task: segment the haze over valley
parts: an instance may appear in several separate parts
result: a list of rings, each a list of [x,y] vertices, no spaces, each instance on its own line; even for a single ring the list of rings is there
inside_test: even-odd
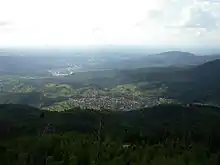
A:
[[[214,96],[218,87],[217,83],[217,75],[213,74],[215,67],[219,63],[220,55],[197,55],[187,52],[175,51],[171,51],[154,54],[148,54],[143,51],[139,51],[130,53],[106,49],[102,52],[95,50],[90,51],[83,50],[76,52],[68,50],[62,52],[58,55],[58,51],[53,55],[54,50],[33,51],[27,50],[23,50],[23,55],[21,56],[19,51],[15,52],[7,50],[0,54],[1,63],[0,67],[1,83],[1,103],[11,103],[26,104],[45,109],[56,111],[61,111],[70,109],[76,107],[86,108],[99,110],[104,109],[112,110],[116,111],[121,110],[125,111],[139,109],[145,107],[151,107],[159,104],[184,103],[199,103],[219,105],[219,100]],[[196,85],[197,81],[208,74],[216,81],[212,87],[214,91],[210,94],[211,91],[206,91],[207,83],[202,81]],[[202,95],[198,88],[204,89]],[[214,61],[213,66],[208,64]],[[205,68],[203,71],[197,68]],[[188,97],[187,93],[192,93]],[[30,102],[25,100],[30,98]],[[42,54],[36,54],[37,51]]]

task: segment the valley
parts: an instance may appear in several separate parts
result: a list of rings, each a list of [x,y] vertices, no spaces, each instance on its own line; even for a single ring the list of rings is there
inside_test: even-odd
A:
[[[215,105],[219,105],[220,101],[217,96],[219,77],[218,75],[212,75],[216,65],[210,65],[208,61],[207,63],[199,65],[164,66],[156,67],[133,68],[119,69],[115,68],[111,69],[103,69],[87,71],[75,71],[70,68],[62,69],[54,68],[54,72],[41,74],[34,72],[31,75],[27,74],[7,74],[3,72],[1,73],[0,92],[0,103],[25,104],[39,108],[54,111],[62,111],[77,107],[84,109],[102,110],[103,109],[117,111],[127,111],[139,109],[146,107],[150,107],[162,104],[167,104],[180,103],[184,104],[191,103],[199,103]],[[179,52],[170,52],[170,57],[176,60],[192,57],[194,55],[181,53],[176,55]],[[203,73],[200,72],[200,68],[204,68],[204,76],[210,75],[209,80],[215,79],[215,82],[208,83],[207,77],[202,77]],[[163,60],[168,53],[162,53],[159,55],[155,55],[157,59]],[[220,60],[215,60],[217,66]],[[113,63],[121,61],[115,59]],[[203,79],[207,80],[203,83]]]
[[[135,61],[137,57],[129,59],[115,57],[106,64],[101,58],[97,61],[93,57],[93,62],[89,63],[83,60],[74,69],[65,63],[50,57],[22,57],[10,58],[2,63],[0,74],[0,161],[6,165],[17,164],[49,165],[74,164],[141,164],[174,164],[211,164],[215,165],[219,163],[220,136],[216,128],[220,127],[220,112],[219,108],[220,102],[220,76],[217,71],[220,65],[220,61],[217,56],[212,60],[208,57],[195,57],[191,54],[174,52],[166,53],[153,56],[157,60],[148,65],[141,55],[141,62]],[[4,68],[5,63],[11,63],[15,59],[13,67]],[[28,60],[27,65],[23,66],[23,60]],[[70,62],[70,58],[61,58]],[[170,57],[166,63],[166,57]],[[31,61],[39,61],[37,63]]]

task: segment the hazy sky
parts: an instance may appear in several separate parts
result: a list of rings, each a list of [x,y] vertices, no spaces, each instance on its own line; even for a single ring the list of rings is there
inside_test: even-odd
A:
[[[110,44],[117,45],[182,45],[193,45],[206,44],[217,45],[220,41],[220,0],[0,0],[0,46],[46,46],[80,45],[84,46],[89,45],[106,45]]]

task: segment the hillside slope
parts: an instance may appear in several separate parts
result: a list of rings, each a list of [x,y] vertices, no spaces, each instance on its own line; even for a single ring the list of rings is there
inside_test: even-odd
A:
[[[50,165],[59,164],[64,164],[68,165],[77,164],[107,164],[111,165],[120,164],[157,164],[157,165],[172,164],[218,164],[220,144],[219,140],[220,134],[217,129],[220,125],[220,108],[200,106],[186,106],[178,105],[160,106],[143,109],[138,111],[122,112],[111,112],[105,111],[101,112],[90,110],[73,109],[66,112],[58,112],[40,111],[31,107],[19,105],[0,105],[0,163],[8,165],[18,164],[30,164],[35,165],[46,164]]]
[[[199,77],[202,78],[208,78],[213,79],[213,81],[219,80],[220,82],[219,77],[220,79],[220,74],[217,72],[220,71],[220,59],[216,59],[218,60],[215,60],[205,63],[202,65],[200,65],[192,70],[192,71],[194,75],[192,76],[195,76],[195,79]],[[207,79],[206,80],[207,82]]]
[[[174,132],[169,132],[176,136],[184,136],[182,135],[188,132],[195,133],[194,131],[199,131],[204,136],[206,136],[216,129],[216,125],[220,125],[220,109],[218,108],[201,106],[195,106],[188,107],[180,105],[163,105],[130,112],[118,112],[102,111],[102,112],[91,110],[85,110],[75,109],[64,112],[37,111],[37,109],[26,106],[16,105],[0,105],[0,111],[1,121],[6,121],[9,123],[13,123],[16,128],[20,126],[19,130],[28,128],[33,131],[25,133],[33,133],[41,128],[43,129],[43,125],[49,123],[55,126],[57,132],[70,131],[91,132],[99,128],[100,121],[103,121],[103,130],[105,133],[109,133],[116,136],[120,134],[123,135],[125,129],[129,135],[141,133],[146,136],[152,137],[156,137],[165,131],[165,130]],[[43,117],[40,115],[43,113]],[[198,130],[193,130],[195,128]]]
[[[220,75],[218,72],[220,69],[220,60],[214,60],[195,67],[184,71],[182,72],[177,72],[169,74],[168,76],[173,78],[176,79],[185,79],[186,81],[175,82],[175,83],[170,81],[168,84],[170,90],[168,92],[168,96],[178,99],[187,103],[192,102],[197,102],[215,104],[220,104],[220,94],[219,96],[220,90]],[[175,75],[174,77],[171,75]]]

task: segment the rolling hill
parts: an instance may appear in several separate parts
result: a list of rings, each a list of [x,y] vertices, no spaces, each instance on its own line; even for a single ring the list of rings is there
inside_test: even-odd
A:
[[[185,102],[197,102],[215,104],[219,105],[220,103],[219,95],[220,91],[220,76],[218,72],[220,68],[220,60],[214,60],[195,67],[184,71],[171,73],[166,76],[172,77],[170,81],[169,83],[168,81],[169,90],[170,88],[168,96],[181,100]],[[172,78],[175,79],[185,79],[185,83],[184,81],[176,82],[171,82]]]
[[[0,74],[6,74],[19,75],[19,74],[26,75],[31,75],[31,73],[42,75],[49,75],[48,70],[52,69],[57,70],[62,70],[75,65],[79,67],[76,71],[89,71],[94,70],[117,69],[133,69],[147,67],[156,67],[179,66],[190,66],[199,65],[212,60],[219,59],[220,55],[212,55],[198,56],[188,52],[174,51],[165,52],[158,54],[149,55],[144,52],[140,55],[134,53],[127,55],[122,59],[123,53],[118,54],[118,53],[105,52],[106,54],[99,55],[101,53],[83,55],[81,56],[77,54],[70,54],[60,56],[58,51],[54,56],[51,56],[49,52],[45,54],[32,54],[35,52],[26,52],[18,53],[14,52],[8,55],[6,51],[5,56],[0,56]]]
[[[217,78],[220,78],[220,74],[217,72],[220,71],[220,59],[218,59],[216,60],[210,61],[206,63],[202,64],[204,65],[199,65],[198,67],[194,68],[192,72],[193,72],[194,76],[204,78],[209,78],[215,80],[215,81],[219,79]]]
[[[220,58],[220,55],[209,55],[201,56],[193,54],[188,52],[174,51],[168,51],[170,52],[165,52],[158,54],[155,55],[151,58],[155,58],[162,61],[160,62],[166,66],[168,65],[172,66],[176,66],[180,65],[184,66],[184,65],[188,66],[193,65],[199,65],[213,60],[218,59]]]

